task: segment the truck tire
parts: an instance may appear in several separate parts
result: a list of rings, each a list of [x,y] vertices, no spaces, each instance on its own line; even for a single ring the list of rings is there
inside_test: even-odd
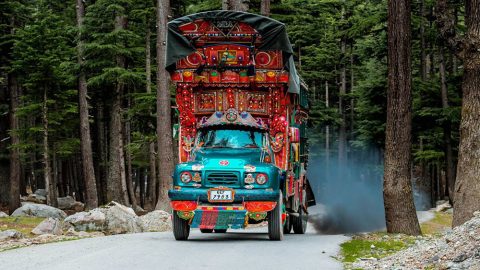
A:
[[[299,209],[298,214],[300,215],[296,216],[291,215],[291,221],[293,226],[293,230],[295,234],[305,234],[307,227],[308,218],[308,214],[305,213],[303,209],[303,206],[300,206]]]
[[[188,240],[189,235],[190,231],[190,226],[188,221],[183,219],[178,216],[177,211],[173,211],[173,231],[175,239],[181,241]]]
[[[283,233],[282,214],[283,196],[281,190],[280,193],[279,198],[276,206],[272,211],[268,212],[268,229],[269,239],[275,241],[279,241],[283,240]]]
[[[200,229],[201,233],[212,233],[213,231],[213,229]]]
[[[287,216],[283,229],[284,234],[289,234],[291,232],[293,224],[292,226],[291,216]]]

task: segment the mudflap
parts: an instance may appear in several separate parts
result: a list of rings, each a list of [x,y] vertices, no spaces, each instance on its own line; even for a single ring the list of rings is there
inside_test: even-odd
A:
[[[314,193],[312,188],[308,179],[306,179],[306,189],[305,187],[306,193],[306,206],[308,207],[316,205],[316,202]]]

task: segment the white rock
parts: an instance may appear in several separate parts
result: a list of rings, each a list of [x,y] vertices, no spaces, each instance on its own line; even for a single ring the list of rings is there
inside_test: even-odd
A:
[[[69,216],[65,219],[65,222],[70,224],[74,227],[76,231],[101,231],[104,229],[106,221],[106,217],[104,213],[97,208],[92,210],[88,212],[80,212],[73,215]]]
[[[74,198],[70,196],[65,196],[67,197],[61,197],[57,198],[58,204],[58,208],[64,210],[72,209],[75,203],[76,202]]]
[[[111,234],[134,233],[141,232],[141,228],[139,220],[133,209],[112,201],[112,202],[98,210],[105,214],[106,220],[104,231]]]
[[[23,198],[25,201],[30,202],[41,204],[45,204],[47,200],[48,199],[44,196],[36,194],[30,194],[26,197],[23,197]]]
[[[39,195],[45,197],[47,196],[47,192],[46,189],[37,189],[34,193],[34,194]]]
[[[445,202],[445,203],[437,205],[436,209],[434,210],[437,212],[443,212],[447,210],[452,208],[452,207],[449,202]]]
[[[24,205],[14,211],[11,216],[26,216],[43,217],[47,218],[49,217],[53,218],[62,219],[66,217],[67,216],[65,212],[61,210],[47,205],[39,204],[24,204]]]
[[[1,211],[0,212],[0,218],[5,218],[10,216],[5,213]]]
[[[14,230],[7,230],[5,231],[1,231],[0,234],[0,241],[3,241],[15,239],[20,239],[25,237],[23,234],[18,231]]]
[[[63,228],[63,222],[58,219],[50,218],[48,218],[43,221],[35,228],[32,231],[33,234],[38,235],[48,234],[57,235],[62,235],[63,233],[62,226]]]
[[[173,230],[172,229],[170,214],[164,211],[159,210],[155,210],[155,211],[148,213],[147,214],[140,217],[139,216],[141,227],[142,227],[142,231],[147,232],[161,232]]]

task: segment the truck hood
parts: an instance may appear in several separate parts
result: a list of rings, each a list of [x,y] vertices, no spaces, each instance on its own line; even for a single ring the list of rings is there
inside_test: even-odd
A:
[[[247,164],[251,165],[260,163],[261,149],[243,149],[221,148],[217,149],[207,149],[200,151],[196,152],[195,162],[212,169],[233,168],[242,168]]]

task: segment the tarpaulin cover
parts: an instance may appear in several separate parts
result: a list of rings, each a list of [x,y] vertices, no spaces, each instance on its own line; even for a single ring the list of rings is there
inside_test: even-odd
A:
[[[197,50],[188,38],[184,37],[179,29],[180,26],[200,19],[213,20],[232,20],[246,23],[258,31],[262,38],[262,43],[258,49],[261,50],[279,50],[283,52],[285,68],[290,72],[290,79],[289,92],[300,94],[300,80],[294,64],[293,55],[293,49],[286,32],[286,28],[284,24],[276,20],[263,16],[244,12],[220,10],[218,11],[209,11],[188,15],[174,20],[168,23],[167,46],[166,65],[166,69],[170,71],[174,70],[177,61],[193,53]]]

